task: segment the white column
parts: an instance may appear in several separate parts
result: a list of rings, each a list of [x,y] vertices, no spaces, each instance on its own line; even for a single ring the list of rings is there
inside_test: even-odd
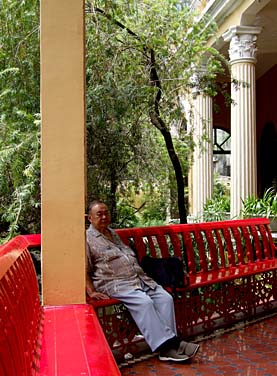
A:
[[[242,201],[249,196],[256,196],[257,192],[256,141],[256,111],[255,72],[256,54],[257,50],[256,45],[257,36],[261,31],[261,27],[233,26],[223,35],[224,41],[230,41],[229,55],[230,57],[232,80],[231,95],[233,102],[231,109],[231,218],[239,217],[242,206]]]
[[[213,153],[212,130],[213,125],[212,122],[212,98],[200,92],[198,93],[194,93],[193,106],[193,131],[195,146],[193,157],[192,173],[191,174],[192,181],[191,200],[192,200],[190,213],[195,217],[202,219],[203,207],[207,200],[212,197],[213,189]]]

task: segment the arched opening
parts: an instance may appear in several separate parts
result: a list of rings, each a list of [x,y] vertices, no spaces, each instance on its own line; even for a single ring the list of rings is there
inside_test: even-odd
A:
[[[231,136],[229,132],[225,130],[218,127],[214,127],[213,132],[213,156],[214,172],[218,174],[219,176],[223,177],[230,178],[230,165],[231,143]]]

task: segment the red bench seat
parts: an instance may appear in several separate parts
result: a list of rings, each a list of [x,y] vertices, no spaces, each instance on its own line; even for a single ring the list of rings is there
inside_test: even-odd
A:
[[[39,375],[43,376],[70,375],[97,375],[101,376],[112,375],[119,375],[118,369],[94,310],[91,305],[83,304],[81,305],[72,305],[49,307],[43,307],[44,321],[44,330],[42,340],[42,345],[40,367]]]

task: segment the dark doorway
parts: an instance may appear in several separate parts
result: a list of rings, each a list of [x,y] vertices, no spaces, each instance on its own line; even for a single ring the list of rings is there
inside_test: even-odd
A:
[[[273,122],[268,122],[264,127],[262,132],[260,144],[261,168],[261,196],[265,190],[271,187],[276,187],[277,179],[277,133]]]

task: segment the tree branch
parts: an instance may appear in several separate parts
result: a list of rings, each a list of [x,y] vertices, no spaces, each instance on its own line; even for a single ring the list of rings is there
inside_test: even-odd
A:
[[[105,18],[109,20],[117,26],[124,30],[126,30],[129,35],[130,35],[141,42],[141,41],[138,35],[119,21],[115,19],[109,14],[104,11],[104,10],[97,7],[93,7],[93,5],[91,4],[86,4],[86,13],[98,13],[105,17]]]

